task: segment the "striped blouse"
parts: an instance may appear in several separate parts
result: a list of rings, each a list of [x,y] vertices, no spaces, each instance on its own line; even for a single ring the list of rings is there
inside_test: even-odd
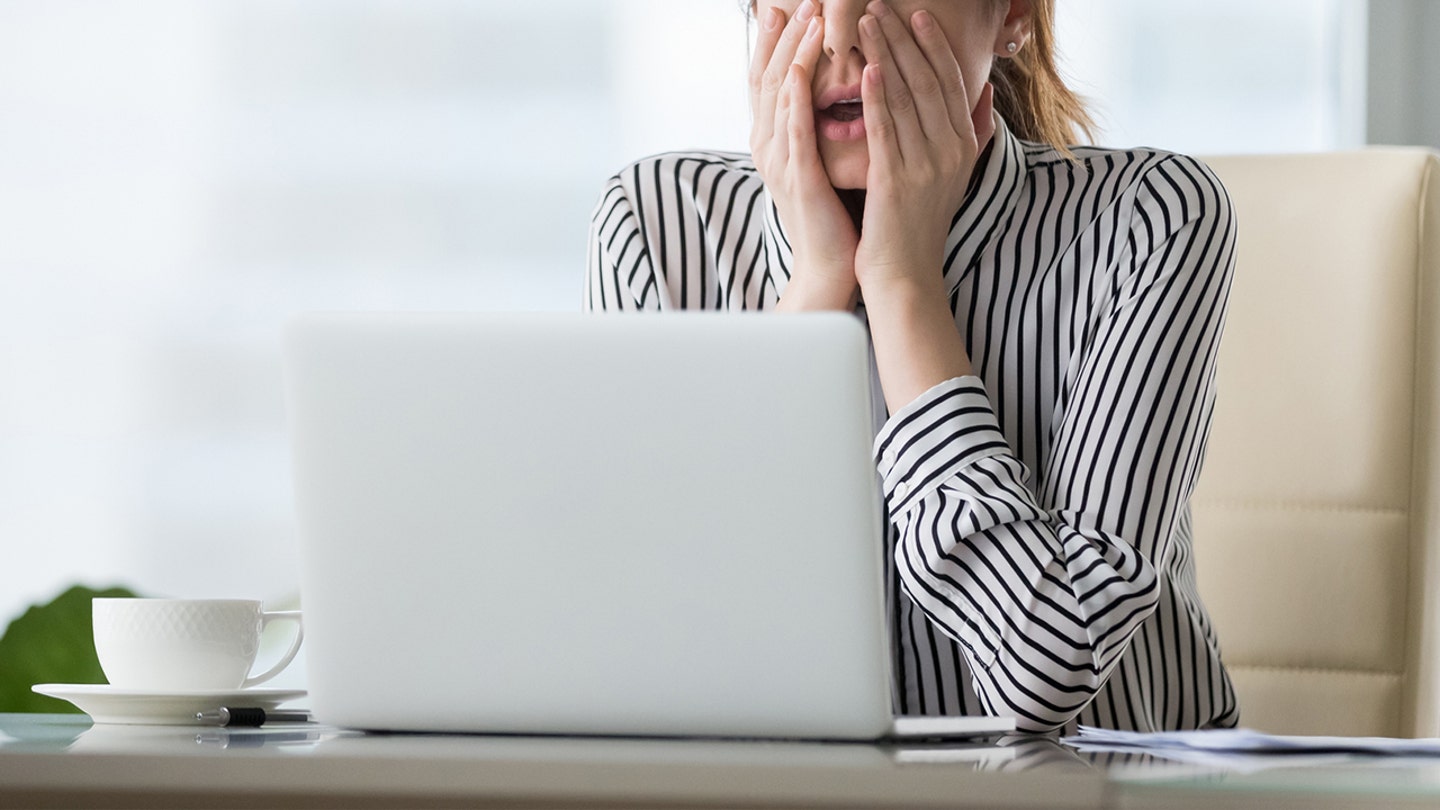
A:
[[[1227,192],[1207,167],[1193,159],[1161,151],[1078,148],[1073,162],[1046,146],[1020,141],[1001,125],[953,221],[942,262],[951,305],[976,374],[945,381],[892,415],[881,409],[874,452],[890,519],[887,541],[897,714],[1010,714],[1023,730],[1073,729],[1076,723],[1141,731],[1233,725],[1239,712],[1212,625],[1196,590],[1189,503],[1201,466],[1215,395],[1215,367],[1234,263],[1235,222]],[[590,310],[769,310],[784,292],[794,258],[777,213],[748,154],[695,151],[664,154],[635,162],[610,179],[593,214],[584,301]]]

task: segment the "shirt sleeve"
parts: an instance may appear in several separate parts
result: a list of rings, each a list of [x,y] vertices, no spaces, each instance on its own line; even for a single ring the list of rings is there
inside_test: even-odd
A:
[[[589,245],[584,290],[584,306],[587,311],[627,311],[642,310],[657,311],[666,307],[667,288],[659,282],[654,264],[641,224],[620,177],[616,175],[608,182],[592,215],[589,232]]]
[[[1073,379],[1059,407],[1050,448],[1037,477],[1012,453],[986,388],[978,377],[954,378],[928,391],[888,419],[874,445],[890,517],[899,531],[895,559],[904,591],[935,625],[957,640],[969,662],[976,693],[991,713],[1015,715],[1023,730],[1044,731],[1062,726],[1090,702],[1140,626],[1156,609],[1160,587],[1157,567],[1165,564],[1199,472],[1213,407],[1215,365],[1234,265],[1235,220],[1228,195],[1206,166],[1174,156],[1148,171],[1136,189],[1129,227],[1119,229],[1119,258],[1111,268],[1110,298],[1098,304]]]

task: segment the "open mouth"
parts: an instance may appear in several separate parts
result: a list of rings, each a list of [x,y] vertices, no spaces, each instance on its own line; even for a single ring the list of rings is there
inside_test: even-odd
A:
[[[823,140],[833,142],[858,141],[865,137],[865,127],[860,87],[858,83],[847,85],[836,85],[822,92],[816,100],[816,127],[818,136]]]
[[[860,98],[840,100],[821,110],[821,114],[834,120],[842,122],[850,122],[863,118],[863,105]]]

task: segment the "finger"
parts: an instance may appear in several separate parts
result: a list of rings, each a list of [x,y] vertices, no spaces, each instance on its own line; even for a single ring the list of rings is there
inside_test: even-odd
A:
[[[750,95],[752,110],[758,115],[763,76],[778,43],[786,21],[784,13],[777,7],[772,6],[763,13],[759,21],[759,31],[748,74]]]
[[[771,7],[762,16],[760,23],[761,28],[749,74],[750,101],[752,114],[751,144],[752,152],[757,151],[772,139],[775,122],[775,99],[767,97],[764,86],[765,71],[777,45],[786,21],[783,13],[776,7]]]
[[[823,48],[824,37],[823,32],[826,21],[823,16],[815,15],[808,24],[797,48],[792,64],[797,64],[805,68],[807,76],[813,75]]]
[[[809,82],[810,71],[817,64],[823,41],[822,33],[823,21],[821,17],[817,16],[811,19],[798,45],[792,62],[787,66],[784,88],[789,97],[789,114],[792,119],[807,112],[813,114],[813,110],[810,106],[811,90]],[[787,134],[777,129],[777,134]]]
[[[814,0],[804,0],[782,30],[759,80],[758,87],[758,109],[763,111],[773,107],[778,94],[784,83],[790,64],[794,61],[800,41],[815,14]]]
[[[874,74],[883,91],[876,96],[876,105],[883,104],[887,129],[901,155],[909,148],[916,151],[922,148],[925,136],[916,113],[914,98],[907,89],[894,64],[880,24],[872,15],[866,15],[860,19],[861,45],[867,63],[866,74],[874,67]],[[868,119],[871,114],[872,104],[866,100],[862,80],[862,99],[867,120],[867,138],[869,132]]]
[[[915,40],[937,79],[953,131],[963,137],[977,134],[972,121],[972,109],[959,64],[947,39],[930,13],[921,9],[912,16],[912,26],[915,33]]]
[[[885,44],[907,93],[914,101],[915,115],[925,136],[932,141],[952,138],[955,131],[938,76],[900,15],[893,12],[885,2],[871,2],[867,8],[877,20],[884,35]],[[893,104],[898,102],[898,91],[892,84],[889,94]],[[933,25],[933,17],[926,16]],[[969,106],[963,110],[968,114]]]
[[[790,154],[789,146],[790,142],[789,134],[794,104],[793,82],[787,71],[787,78],[778,94],[774,110],[774,129],[770,152],[776,165],[784,167],[789,162]]]
[[[789,134],[788,153],[791,161],[804,174],[813,179],[813,170],[820,165],[817,141],[814,126],[814,114],[809,73],[802,65],[796,63],[791,65],[790,76],[787,82],[787,93],[791,99],[788,108],[788,128]]]
[[[889,90],[880,64],[866,64],[862,74],[861,93],[863,108],[863,118],[867,139],[868,153],[872,172],[878,169],[886,173],[893,171],[900,162],[900,152],[897,140],[896,126],[888,99]],[[876,190],[874,184],[867,184],[871,191]]]

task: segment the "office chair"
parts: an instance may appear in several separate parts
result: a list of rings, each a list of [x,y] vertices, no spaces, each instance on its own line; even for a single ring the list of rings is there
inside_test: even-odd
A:
[[[1380,148],[1348,153],[1207,158],[1230,192],[1240,219],[1237,268],[1220,358],[1218,399],[1205,466],[1192,502],[1198,579],[1240,697],[1242,725],[1271,732],[1349,735],[1440,736],[1440,365],[1440,155],[1421,149]]]

